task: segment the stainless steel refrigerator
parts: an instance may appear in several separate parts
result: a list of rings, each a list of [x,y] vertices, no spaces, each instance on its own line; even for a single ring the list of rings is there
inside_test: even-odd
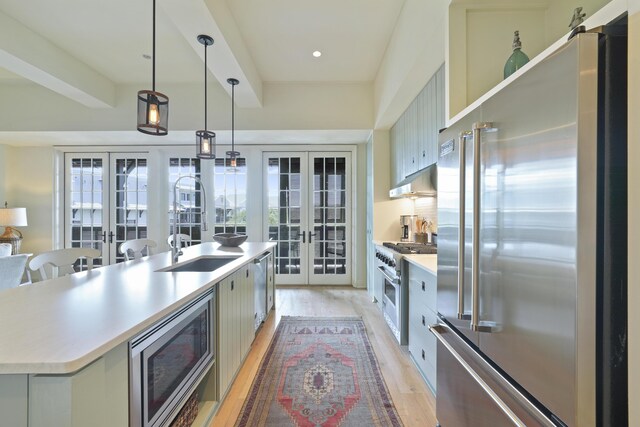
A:
[[[437,419],[442,427],[525,426],[627,426],[626,315],[627,212],[626,205],[626,19],[622,18],[599,33],[578,34],[545,60],[536,64],[440,135],[438,170],[438,307],[439,323],[431,328],[437,339]]]

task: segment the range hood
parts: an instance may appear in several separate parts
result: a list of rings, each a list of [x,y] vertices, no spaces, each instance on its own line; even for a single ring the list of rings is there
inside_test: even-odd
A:
[[[389,196],[392,198],[409,197],[435,197],[437,193],[437,165],[434,164],[408,176],[394,188],[389,191]]]

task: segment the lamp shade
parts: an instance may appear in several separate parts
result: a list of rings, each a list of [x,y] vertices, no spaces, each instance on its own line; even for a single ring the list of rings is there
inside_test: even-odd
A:
[[[138,121],[137,128],[140,132],[151,135],[163,136],[168,134],[168,116],[169,100],[167,96],[159,92],[146,90],[142,90],[138,92]]]
[[[26,208],[0,208],[0,226],[27,226]]]
[[[197,130],[196,133],[196,154],[198,158],[207,159],[215,159],[215,154],[216,134],[213,132],[205,130]]]

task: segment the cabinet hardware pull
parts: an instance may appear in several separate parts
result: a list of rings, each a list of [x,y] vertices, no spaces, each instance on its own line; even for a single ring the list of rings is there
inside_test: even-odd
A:
[[[425,350],[423,349],[422,348],[421,355],[423,360],[426,360]]]
[[[504,402],[487,384],[446,340],[442,335],[440,331],[443,329],[449,329],[446,325],[442,324],[429,325],[429,330],[434,334],[437,339],[445,348],[467,372],[493,401],[495,403],[496,403],[506,416],[512,421],[513,425],[520,427],[527,427],[518,417]]]
[[[426,320],[424,314],[422,317],[422,322],[423,326],[426,326]]]
[[[466,184],[465,180],[466,174],[466,138],[472,135],[472,132],[464,131],[459,134],[459,196],[459,217],[458,240],[458,283],[457,294],[458,298],[457,317],[462,320],[470,320],[470,316],[464,313],[464,271],[463,269],[465,257],[465,234],[466,222],[465,217],[466,203],[465,198]]]
[[[426,288],[424,280],[423,282],[422,280],[421,285],[422,291],[426,291]]]
[[[231,291],[235,290],[234,289],[234,281],[231,281]]]
[[[481,136],[483,130],[494,130],[492,122],[480,122],[473,125],[474,148],[473,195],[473,219],[472,242],[472,272],[471,293],[472,305],[470,329],[473,331],[484,332],[493,332],[493,328],[486,322],[480,322],[479,315],[480,310],[479,303],[480,299],[479,290],[480,271],[479,266],[480,257],[479,253],[481,197],[480,193],[481,187]]]

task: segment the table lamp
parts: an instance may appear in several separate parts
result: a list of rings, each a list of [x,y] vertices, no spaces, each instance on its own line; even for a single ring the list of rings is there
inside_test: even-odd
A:
[[[0,243],[10,243],[12,246],[12,255],[19,254],[21,242],[23,237],[21,232],[13,228],[16,226],[27,226],[26,208],[8,208],[7,202],[5,202],[5,207],[0,209],[0,226],[5,226],[5,231],[0,237]]]

